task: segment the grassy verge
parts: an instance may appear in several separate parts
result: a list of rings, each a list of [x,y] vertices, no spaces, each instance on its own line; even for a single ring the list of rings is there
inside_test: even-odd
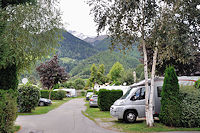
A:
[[[16,125],[15,125],[13,130],[15,130],[13,132],[15,133],[20,130],[20,126]]]
[[[147,132],[159,132],[174,131],[200,131],[200,128],[178,128],[168,127],[158,122],[153,123],[155,124],[154,127],[148,127],[145,122],[146,121],[137,121],[136,123],[132,124],[128,124],[123,122],[117,121],[115,121],[115,123],[114,127],[123,130],[121,131],[130,132],[140,132],[138,133]]]
[[[66,98],[62,100],[52,100],[52,104],[49,106],[39,106],[35,108],[36,109],[31,111],[33,112],[29,113],[18,113],[18,115],[38,115],[47,113],[52,110],[58,107],[64,103],[74,98]]]
[[[94,119],[97,118],[113,118],[110,116],[110,112],[108,111],[100,111],[100,109],[96,107],[92,107],[92,108],[89,107],[89,103],[87,102],[85,105],[87,108],[85,112],[86,113],[92,118]]]
[[[109,111],[100,111],[99,108],[90,108],[88,103],[85,104],[85,105],[87,108],[85,112],[82,113],[90,119],[98,123],[96,120],[100,118],[101,120],[102,118],[101,122],[107,123],[105,122],[111,122],[114,124],[110,125],[116,129],[119,129],[120,131],[136,133],[149,132],[158,132],[175,131],[200,131],[200,128],[178,128],[168,127],[160,123],[158,122],[160,121],[155,121],[155,126],[150,128],[151,127],[146,126],[146,124],[144,120],[137,120],[137,122],[133,124],[124,123],[123,121],[120,121],[109,119],[112,118]],[[109,126],[108,128],[110,128]]]

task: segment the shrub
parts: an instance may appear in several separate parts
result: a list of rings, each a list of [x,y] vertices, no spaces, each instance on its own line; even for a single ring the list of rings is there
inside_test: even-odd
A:
[[[121,90],[112,90],[100,89],[98,97],[98,105],[101,111],[109,111],[111,106],[113,105],[113,103],[123,95],[123,91]]]
[[[27,85],[20,86],[18,89],[18,97],[17,99],[18,107],[21,113],[22,112],[31,112],[31,110],[35,108],[38,104],[40,96],[40,92],[38,88],[37,87],[30,84],[25,84]]]
[[[51,100],[61,100],[66,97],[65,93],[66,95],[65,91],[60,91],[62,90],[58,91],[52,91],[51,94]],[[49,90],[40,90],[41,96],[43,98],[47,98],[48,100],[49,96]]]
[[[200,79],[196,81],[194,85],[195,88],[200,89]]]
[[[56,91],[54,100],[64,100],[62,99],[66,97],[66,92],[62,90],[58,90],[60,91]]]
[[[180,102],[179,91],[179,87],[178,80],[177,76],[173,67],[169,67],[165,70],[165,74],[163,86],[161,94],[162,99],[161,100],[161,111],[159,117],[161,122],[166,125],[169,126],[181,126],[180,118],[181,112]]]
[[[199,112],[200,106],[200,90],[198,89],[196,89],[192,86],[182,86],[180,92],[181,97],[182,95],[181,110],[181,122],[183,127],[190,127],[188,128],[195,127],[200,127],[200,110]]]
[[[10,90],[4,91],[6,90],[0,90],[0,133],[5,133],[12,132],[14,124],[15,119],[16,121],[17,113],[17,109],[16,96],[16,92],[12,91],[14,90]]]
[[[79,78],[75,80],[74,83],[74,87],[76,90],[80,90],[84,88],[85,87],[85,83],[83,79]]]
[[[95,90],[94,92],[97,96],[99,93],[99,92]],[[89,89],[91,90],[87,90],[86,95],[87,93],[88,92],[93,92],[93,90]]]
[[[85,91],[81,91],[81,96],[85,96],[86,94],[86,92]]]

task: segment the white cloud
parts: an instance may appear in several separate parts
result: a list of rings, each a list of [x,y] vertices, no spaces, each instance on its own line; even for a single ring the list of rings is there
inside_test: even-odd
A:
[[[64,27],[68,30],[74,30],[82,33],[86,35],[96,36],[97,35],[96,31],[96,27],[94,22],[93,20],[93,16],[88,14],[90,13],[90,7],[86,3],[84,0],[60,0],[60,8],[63,13],[63,17],[62,15],[63,21],[66,24],[68,24]]]

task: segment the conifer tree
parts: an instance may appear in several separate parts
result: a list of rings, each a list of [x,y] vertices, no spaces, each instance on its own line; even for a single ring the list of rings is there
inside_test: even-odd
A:
[[[176,73],[174,69],[174,67],[170,66],[165,70],[165,74],[163,86],[161,94],[162,99],[161,100],[161,111],[159,117],[161,122],[166,125],[169,126],[180,126],[180,116],[181,112],[180,105],[179,100],[180,102],[179,93],[179,88],[178,79]]]

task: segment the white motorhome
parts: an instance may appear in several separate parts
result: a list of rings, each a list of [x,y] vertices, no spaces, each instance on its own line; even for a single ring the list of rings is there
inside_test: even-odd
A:
[[[135,122],[137,117],[140,118],[146,117],[145,116],[145,82],[144,80],[142,81],[134,84],[130,86],[130,89],[119,99],[111,106],[110,111],[111,116],[115,117],[119,119],[124,120],[129,123],[133,123]],[[164,77],[156,77],[154,81],[155,81],[154,89],[154,98],[153,102],[154,108],[153,114],[157,116],[160,112],[161,102],[160,103],[161,97],[161,91],[163,84]],[[194,81],[198,80],[200,77],[188,77],[184,76],[182,77],[178,77],[179,83],[181,85],[193,85],[194,83]],[[150,89],[150,78],[148,81],[149,87]]]
[[[98,91],[101,89],[114,90],[122,90],[123,92],[123,96],[130,88],[130,86],[125,86],[121,85],[117,86],[113,85],[114,86],[106,85],[101,85],[95,84],[94,88],[97,92]]]

